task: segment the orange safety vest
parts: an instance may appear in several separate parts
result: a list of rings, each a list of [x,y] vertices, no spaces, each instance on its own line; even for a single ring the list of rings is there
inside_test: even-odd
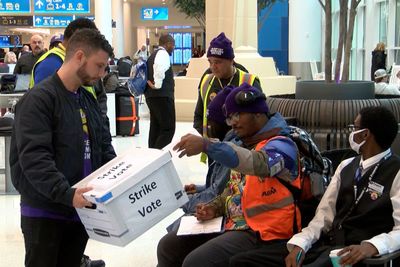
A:
[[[288,239],[292,237],[294,233],[294,220],[296,219],[297,229],[301,229],[301,220],[300,211],[295,204],[293,195],[286,186],[281,183],[277,177],[264,177],[264,179],[251,175],[246,175],[246,182],[242,198],[242,207],[245,218],[248,225],[252,230],[259,232],[261,239],[267,241],[281,239]],[[255,150],[259,151],[270,141],[277,138],[286,138],[282,136],[276,136],[258,143]],[[299,176],[290,184],[296,188],[301,188],[300,175],[300,168],[299,171]]]

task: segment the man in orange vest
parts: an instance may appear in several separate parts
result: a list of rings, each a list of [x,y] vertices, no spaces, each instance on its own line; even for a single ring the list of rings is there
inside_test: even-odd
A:
[[[207,220],[220,216],[225,216],[225,232],[221,234],[211,234],[184,236],[177,236],[175,231],[170,232],[160,240],[157,251],[158,266],[228,266],[234,256],[259,247],[268,247],[281,253],[283,259],[286,253],[285,248],[287,240],[292,236],[295,228],[300,228],[300,215],[288,186],[299,188],[299,172],[298,151],[296,146],[290,138],[286,137],[289,133],[287,124],[279,113],[269,114],[269,109],[265,101],[265,96],[256,88],[245,83],[231,91],[225,101],[225,108],[226,120],[236,134],[242,141],[244,148],[230,143],[188,134],[173,148],[181,152],[180,156],[186,155],[190,156],[204,152],[211,158],[231,169],[230,179],[223,193],[207,204],[203,203],[198,205],[196,209],[196,217],[200,220]],[[267,266],[282,266],[272,263]]]

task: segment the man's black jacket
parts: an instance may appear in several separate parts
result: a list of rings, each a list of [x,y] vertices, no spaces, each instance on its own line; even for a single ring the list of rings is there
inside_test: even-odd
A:
[[[80,110],[82,106],[86,115],[91,145],[91,156],[92,170],[95,170],[116,156],[111,143],[111,135],[104,127],[103,118],[97,102],[89,92],[79,89],[79,99],[66,89],[56,73],[37,85],[22,97],[16,106],[15,121],[11,141],[10,161],[12,182],[21,195],[21,202],[30,206],[57,212],[68,215],[74,212],[72,201],[75,189],[70,188],[83,178],[83,162],[84,151],[83,130]]]

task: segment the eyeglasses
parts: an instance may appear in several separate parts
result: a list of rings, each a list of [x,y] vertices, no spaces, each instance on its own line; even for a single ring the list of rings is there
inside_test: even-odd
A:
[[[351,124],[347,126],[348,130],[351,132],[358,130],[362,129],[361,128],[360,126],[357,126],[353,124]]]
[[[226,123],[228,126],[232,126],[232,124],[238,122],[240,118],[240,113],[238,112],[234,113],[233,113],[226,118]]]

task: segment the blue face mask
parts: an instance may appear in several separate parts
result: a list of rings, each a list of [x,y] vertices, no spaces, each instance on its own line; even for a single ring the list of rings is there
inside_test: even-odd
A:
[[[367,129],[362,129],[360,130],[351,132],[349,136],[349,140],[350,146],[358,155],[359,153],[359,151],[362,145],[366,142],[365,140],[360,143],[359,144],[354,141],[354,135],[364,131]]]

